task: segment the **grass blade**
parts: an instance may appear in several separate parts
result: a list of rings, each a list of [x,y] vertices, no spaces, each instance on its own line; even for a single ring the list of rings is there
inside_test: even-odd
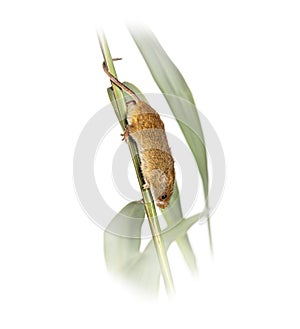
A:
[[[131,282],[138,283],[138,287],[142,289],[144,292],[153,294],[157,292],[159,281],[160,272],[159,265],[155,256],[155,250],[154,246],[153,241],[150,241],[143,252],[136,256],[134,260],[131,262],[127,268],[127,272],[124,271],[126,278]],[[171,229],[167,228],[162,233],[167,249],[171,244],[171,243],[178,240],[178,238],[184,238],[192,225],[199,221],[201,214],[198,214],[187,219],[183,219],[175,226]]]
[[[137,29],[129,26],[129,30],[149,69],[156,83],[162,92],[172,111],[191,150],[196,161],[199,172],[202,179],[206,205],[207,209],[209,209],[208,191],[209,187],[209,182],[207,162],[207,157],[203,133],[199,117],[192,94],[181,73],[166,53],[152,32],[148,28],[139,26]],[[209,214],[208,216],[208,225],[211,250],[212,252],[212,240]],[[179,97],[174,98],[174,95]]]
[[[104,233],[104,252],[106,263],[108,270],[119,275],[121,273],[123,268],[133,259],[138,256],[140,250],[141,238],[141,229],[144,221],[145,213],[144,207],[141,203],[135,202],[131,202],[125,207],[115,216],[107,227]],[[118,235],[114,233],[118,231]]]

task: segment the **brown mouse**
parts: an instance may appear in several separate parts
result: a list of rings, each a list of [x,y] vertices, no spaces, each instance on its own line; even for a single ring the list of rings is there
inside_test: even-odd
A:
[[[127,120],[128,124],[124,133],[124,138],[127,139],[129,135],[136,142],[141,162],[141,168],[145,183],[143,187],[146,189],[149,188],[152,190],[157,206],[161,208],[166,208],[173,193],[175,177],[174,160],[172,156],[165,131],[164,124],[159,115],[151,106],[141,100],[133,91],[118,80],[109,72],[104,61],[103,66],[104,71],[109,77],[112,82],[132,97],[134,101],[127,102]]]

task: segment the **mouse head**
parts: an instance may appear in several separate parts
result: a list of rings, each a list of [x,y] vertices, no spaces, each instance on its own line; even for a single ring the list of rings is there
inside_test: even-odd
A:
[[[163,209],[167,207],[173,193],[174,185],[174,180],[175,174],[174,167],[172,167],[165,171],[165,172],[161,170],[157,169],[152,170],[151,175],[151,188],[152,188],[155,200],[158,207]]]

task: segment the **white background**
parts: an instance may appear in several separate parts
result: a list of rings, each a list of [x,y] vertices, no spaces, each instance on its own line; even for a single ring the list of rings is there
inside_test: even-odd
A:
[[[19,1],[2,3],[0,9],[1,50],[0,55],[0,132],[1,154],[0,188],[1,198],[0,257],[0,328],[150,328],[163,326],[201,328],[299,328],[300,277],[299,258],[300,243],[299,206],[299,139],[300,83],[299,10],[297,1],[254,1],[218,1],[170,3],[159,1],[140,2],[52,1]],[[193,93],[199,108],[208,118],[218,132],[226,157],[227,176],[223,199],[212,220],[215,253],[214,262],[209,261],[205,226],[195,225],[191,231],[191,240],[198,257],[200,272],[199,282],[195,284],[185,269],[180,255],[174,247],[170,252],[171,262],[178,293],[176,301],[169,305],[163,293],[158,302],[146,302],[128,292],[107,275],[103,256],[102,231],[87,218],[77,201],[72,181],[72,158],[77,138],[88,119],[109,102],[106,93],[108,82],[101,69],[101,56],[95,28],[105,27],[113,55],[126,58],[126,65],[117,65],[120,79],[131,81],[145,92],[156,92],[157,88],[123,24],[125,20],[135,20],[148,24],[183,74]]]

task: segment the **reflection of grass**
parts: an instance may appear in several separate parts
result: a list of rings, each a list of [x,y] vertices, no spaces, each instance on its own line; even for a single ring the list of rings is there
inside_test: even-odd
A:
[[[154,244],[156,249],[161,271],[167,292],[170,295],[174,294],[174,286],[164,243],[161,236],[161,231],[157,217],[156,209],[154,203],[150,190],[146,190],[142,187],[144,183],[140,168],[140,163],[138,157],[135,143],[129,138],[128,144],[138,179],[143,197],[145,209],[148,219],[152,234]],[[111,100],[123,130],[125,127],[125,120],[121,119],[126,117],[126,103],[122,91],[114,85],[112,85],[113,95],[110,93]],[[104,59],[111,74],[116,75],[116,74],[111,56],[105,36],[102,34],[99,39]]]

